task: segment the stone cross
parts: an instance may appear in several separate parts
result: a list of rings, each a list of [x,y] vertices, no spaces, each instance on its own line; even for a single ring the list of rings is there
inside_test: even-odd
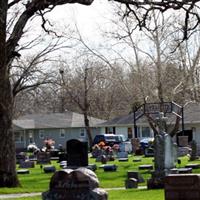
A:
[[[165,117],[163,112],[159,112],[159,117],[155,120],[157,120],[157,124],[159,129],[159,134],[165,135],[163,134],[165,134],[165,130],[166,122],[167,117]]]

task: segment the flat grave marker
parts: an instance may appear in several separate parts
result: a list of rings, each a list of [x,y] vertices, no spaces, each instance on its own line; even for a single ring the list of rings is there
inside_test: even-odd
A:
[[[51,163],[50,158],[50,153],[48,152],[38,152],[37,157],[37,164],[50,164]]]

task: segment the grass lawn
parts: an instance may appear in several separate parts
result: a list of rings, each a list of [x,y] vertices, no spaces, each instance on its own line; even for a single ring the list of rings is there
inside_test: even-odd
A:
[[[140,162],[133,162],[133,158],[137,157],[130,156],[128,162],[120,162],[117,160],[108,163],[110,164],[112,163],[117,165],[118,167],[116,172],[105,172],[101,169],[99,167],[102,163],[96,163],[94,158],[90,158],[89,163],[95,163],[98,167],[96,171],[97,176],[99,180],[101,188],[113,188],[124,187],[124,182],[127,176],[127,171],[131,170],[138,171],[138,166],[144,164],[153,164],[152,158],[139,157],[143,160]],[[52,174],[46,174],[41,170],[39,165],[36,165],[35,168],[30,169],[30,174],[20,175],[19,176],[21,187],[17,188],[0,188],[0,194],[19,193],[42,192],[48,190],[50,178],[51,178]],[[115,199],[119,200],[123,199],[124,200],[129,199],[136,200],[144,200],[146,199],[151,200],[155,200],[159,199],[160,200],[164,199],[163,190],[143,190],[130,189],[126,190],[108,190],[109,196],[109,200]],[[146,170],[139,170],[144,179],[146,180],[151,177],[150,171]],[[188,157],[181,157],[181,165],[176,167],[184,167],[188,162]],[[18,200],[25,199],[23,200],[30,199],[34,200],[41,199],[41,197],[34,197],[26,198],[18,198]],[[52,164],[55,165],[57,170],[60,170],[59,164],[54,161]],[[193,173],[200,173],[200,169],[195,169],[197,170],[193,170]],[[194,161],[189,163],[200,163],[200,159],[199,161]],[[138,185],[146,185],[146,182]]]

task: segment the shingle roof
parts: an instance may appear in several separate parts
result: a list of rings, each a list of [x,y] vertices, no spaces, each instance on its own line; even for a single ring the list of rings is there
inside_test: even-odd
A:
[[[84,127],[84,116],[81,114],[76,113],[68,111],[64,112],[66,113],[59,113],[39,114],[35,114],[25,115],[21,117],[16,120],[13,120],[13,124],[24,129],[32,129],[51,128],[59,128],[78,127]],[[96,127],[96,125],[106,121],[99,119],[91,117],[89,117],[91,127]]]
[[[200,104],[198,103],[188,103],[184,108],[184,122],[185,124],[192,123],[200,123]],[[129,125],[133,125],[134,120],[133,115],[133,113],[123,116],[119,117],[117,117],[101,124],[101,126],[116,126]],[[143,123],[147,123],[147,121],[145,117],[143,117],[138,120],[137,119],[137,124]],[[174,115],[171,114],[167,116],[170,118],[170,121],[174,121]]]

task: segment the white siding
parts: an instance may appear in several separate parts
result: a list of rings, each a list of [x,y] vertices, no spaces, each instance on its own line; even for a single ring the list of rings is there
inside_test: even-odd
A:
[[[127,140],[128,136],[128,127],[116,127],[116,134],[120,135],[118,134],[123,135],[124,135]]]

